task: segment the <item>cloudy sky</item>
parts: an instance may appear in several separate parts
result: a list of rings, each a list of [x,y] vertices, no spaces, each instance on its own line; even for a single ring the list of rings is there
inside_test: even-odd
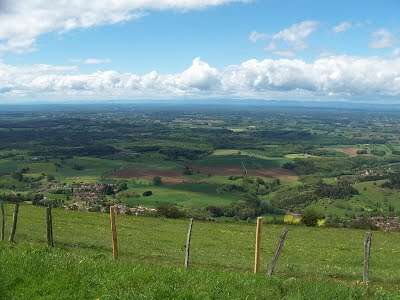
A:
[[[227,99],[337,100],[385,102],[400,102],[400,0],[344,0],[326,1],[304,0],[98,0],[94,1],[72,0],[0,0],[0,103],[48,100],[56,101],[124,99]]]

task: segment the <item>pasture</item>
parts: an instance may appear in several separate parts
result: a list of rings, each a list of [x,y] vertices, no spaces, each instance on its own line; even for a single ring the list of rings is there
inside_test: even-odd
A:
[[[360,230],[317,228],[309,228],[301,226],[289,226],[289,234],[274,276],[268,280],[261,274],[255,276],[251,274],[254,256],[255,223],[194,222],[192,239],[190,273],[182,272],[187,221],[145,217],[117,216],[117,224],[120,255],[117,263],[111,261],[111,239],[108,214],[66,211],[58,208],[53,210],[55,249],[46,249],[44,208],[22,205],[17,228],[16,246],[11,247],[5,242],[0,242],[1,287],[5,290],[37,296],[41,287],[51,293],[59,286],[71,291],[66,285],[81,286],[75,292],[101,296],[109,283],[114,295],[125,295],[122,291],[116,292],[117,285],[106,278],[116,280],[126,287],[128,295],[147,289],[145,293],[162,293],[162,288],[156,291],[147,276],[159,278],[161,286],[165,285],[165,296],[174,292],[166,273],[173,274],[171,280],[180,280],[177,289],[186,289],[194,285],[206,295],[220,298],[229,295],[227,289],[232,289],[232,296],[242,299],[245,295],[263,297],[281,292],[281,296],[305,299],[318,299],[319,292],[328,297],[339,295],[361,299],[367,295],[393,296],[400,287],[400,237],[398,233],[373,232],[373,242],[370,264],[370,284],[368,290],[359,285],[362,278],[363,244],[364,231]],[[264,224],[262,233],[261,262],[263,274],[273,252],[282,226]],[[37,282],[37,276],[28,276],[36,270],[49,282],[33,287]],[[215,294],[217,286],[210,285],[207,277],[221,282],[221,294]],[[12,206],[6,205],[7,224],[10,224]],[[89,285],[92,280],[96,280],[95,287],[84,289],[81,285]],[[26,284],[18,284],[15,279],[29,278]],[[56,284],[50,277],[46,272],[58,279]],[[230,287],[244,284],[242,289]],[[196,300],[195,294],[190,294]]]

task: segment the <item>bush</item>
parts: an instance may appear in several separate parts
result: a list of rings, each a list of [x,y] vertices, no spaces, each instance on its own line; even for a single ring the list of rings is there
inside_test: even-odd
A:
[[[145,197],[151,196],[153,194],[152,191],[145,191],[145,193],[144,191],[142,195]]]
[[[76,163],[74,163],[71,168],[74,170],[81,171],[85,169],[85,167]]]
[[[314,209],[310,208],[309,208],[304,211],[304,213],[302,219],[303,224],[304,224],[307,226],[316,226],[318,222],[319,219],[323,218],[323,215]]]
[[[351,220],[348,226],[349,227],[359,229],[374,230],[378,229],[377,228],[373,221],[370,217],[366,216],[364,216]]]
[[[188,166],[185,166],[183,173],[183,175],[193,175],[193,173],[194,173],[192,168]]]
[[[117,188],[118,192],[127,190],[128,189],[128,185],[127,182],[120,182],[117,184]]]
[[[178,209],[179,208],[175,206],[170,204],[163,204],[158,207],[157,206],[158,215],[161,216],[168,218],[180,218],[184,216],[184,213]]]
[[[211,217],[220,217],[224,215],[224,211],[223,208],[215,206],[208,206],[206,209],[209,213]]]

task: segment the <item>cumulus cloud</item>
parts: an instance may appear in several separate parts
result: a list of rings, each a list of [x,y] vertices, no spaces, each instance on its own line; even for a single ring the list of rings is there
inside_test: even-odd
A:
[[[394,38],[393,34],[385,29],[381,29],[372,33],[371,41],[370,44],[370,48],[380,49],[385,48],[389,48],[393,46],[394,42]]]
[[[51,32],[64,32],[79,28],[87,28],[99,25],[119,23],[119,22],[128,21],[141,16],[148,11],[163,10],[173,10],[184,11],[221,5],[234,2],[245,2],[248,0],[118,0],[120,1],[110,0],[82,1],[76,0],[67,1],[63,0],[25,0],[21,1],[11,0],[0,0],[0,52],[8,51],[21,52],[33,49],[37,37],[43,34]]]
[[[400,57],[390,59],[368,58],[345,56],[330,56],[319,58],[310,63],[297,59],[269,59],[259,60],[253,59],[219,69],[213,67],[199,58],[194,59],[190,67],[180,73],[170,74],[161,74],[155,71],[142,75],[130,73],[122,73],[111,70],[82,74],[77,66],[60,66],[38,65],[18,67],[0,63],[0,97],[4,99],[31,98],[51,99],[86,98],[104,99],[111,98],[153,98],[190,97],[232,97],[277,99],[281,98],[336,99],[385,99],[389,97],[400,97]]]
[[[352,28],[353,26],[353,24],[352,23],[348,21],[346,21],[339,23],[339,24],[332,28],[332,30],[336,33],[344,32]]]

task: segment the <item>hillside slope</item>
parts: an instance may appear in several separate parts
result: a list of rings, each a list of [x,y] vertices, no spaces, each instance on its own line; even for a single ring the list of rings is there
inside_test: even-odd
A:
[[[58,209],[53,210],[55,249],[46,250],[44,208],[21,205],[16,237],[17,245],[12,247],[5,242],[0,242],[0,279],[1,295],[15,295],[16,299],[55,298],[56,292],[63,296],[76,295],[76,298],[101,299],[126,298],[171,298],[186,299],[209,298],[247,298],[261,298],[317,299],[319,295],[332,295],[324,298],[361,298],[367,295],[393,295],[400,285],[400,239],[397,233],[373,232],[372,249],[370,267],[370,286],[367,290],[359,284],[362,277],[363,245],[364,231],[343,229],[313,228],[290,226],[288,236],[273,279],[266,279],[262,274],[255,276],[251,274],[253,259],[255,225],[250,223],[228,223],[194,222],[191,253],[191,268],[188,273],[183,270],[184,244],[188,220],[175,220],[127,216],[117,216],[117,221],[120,256],[117,263],[111,259],[111,241],[108,214],[75,212]],[[281,226],[264,224],[262,239],[262,270],[264,270],[274,250]],[[11,218],[11,206],[7,206],[7,232]]]

